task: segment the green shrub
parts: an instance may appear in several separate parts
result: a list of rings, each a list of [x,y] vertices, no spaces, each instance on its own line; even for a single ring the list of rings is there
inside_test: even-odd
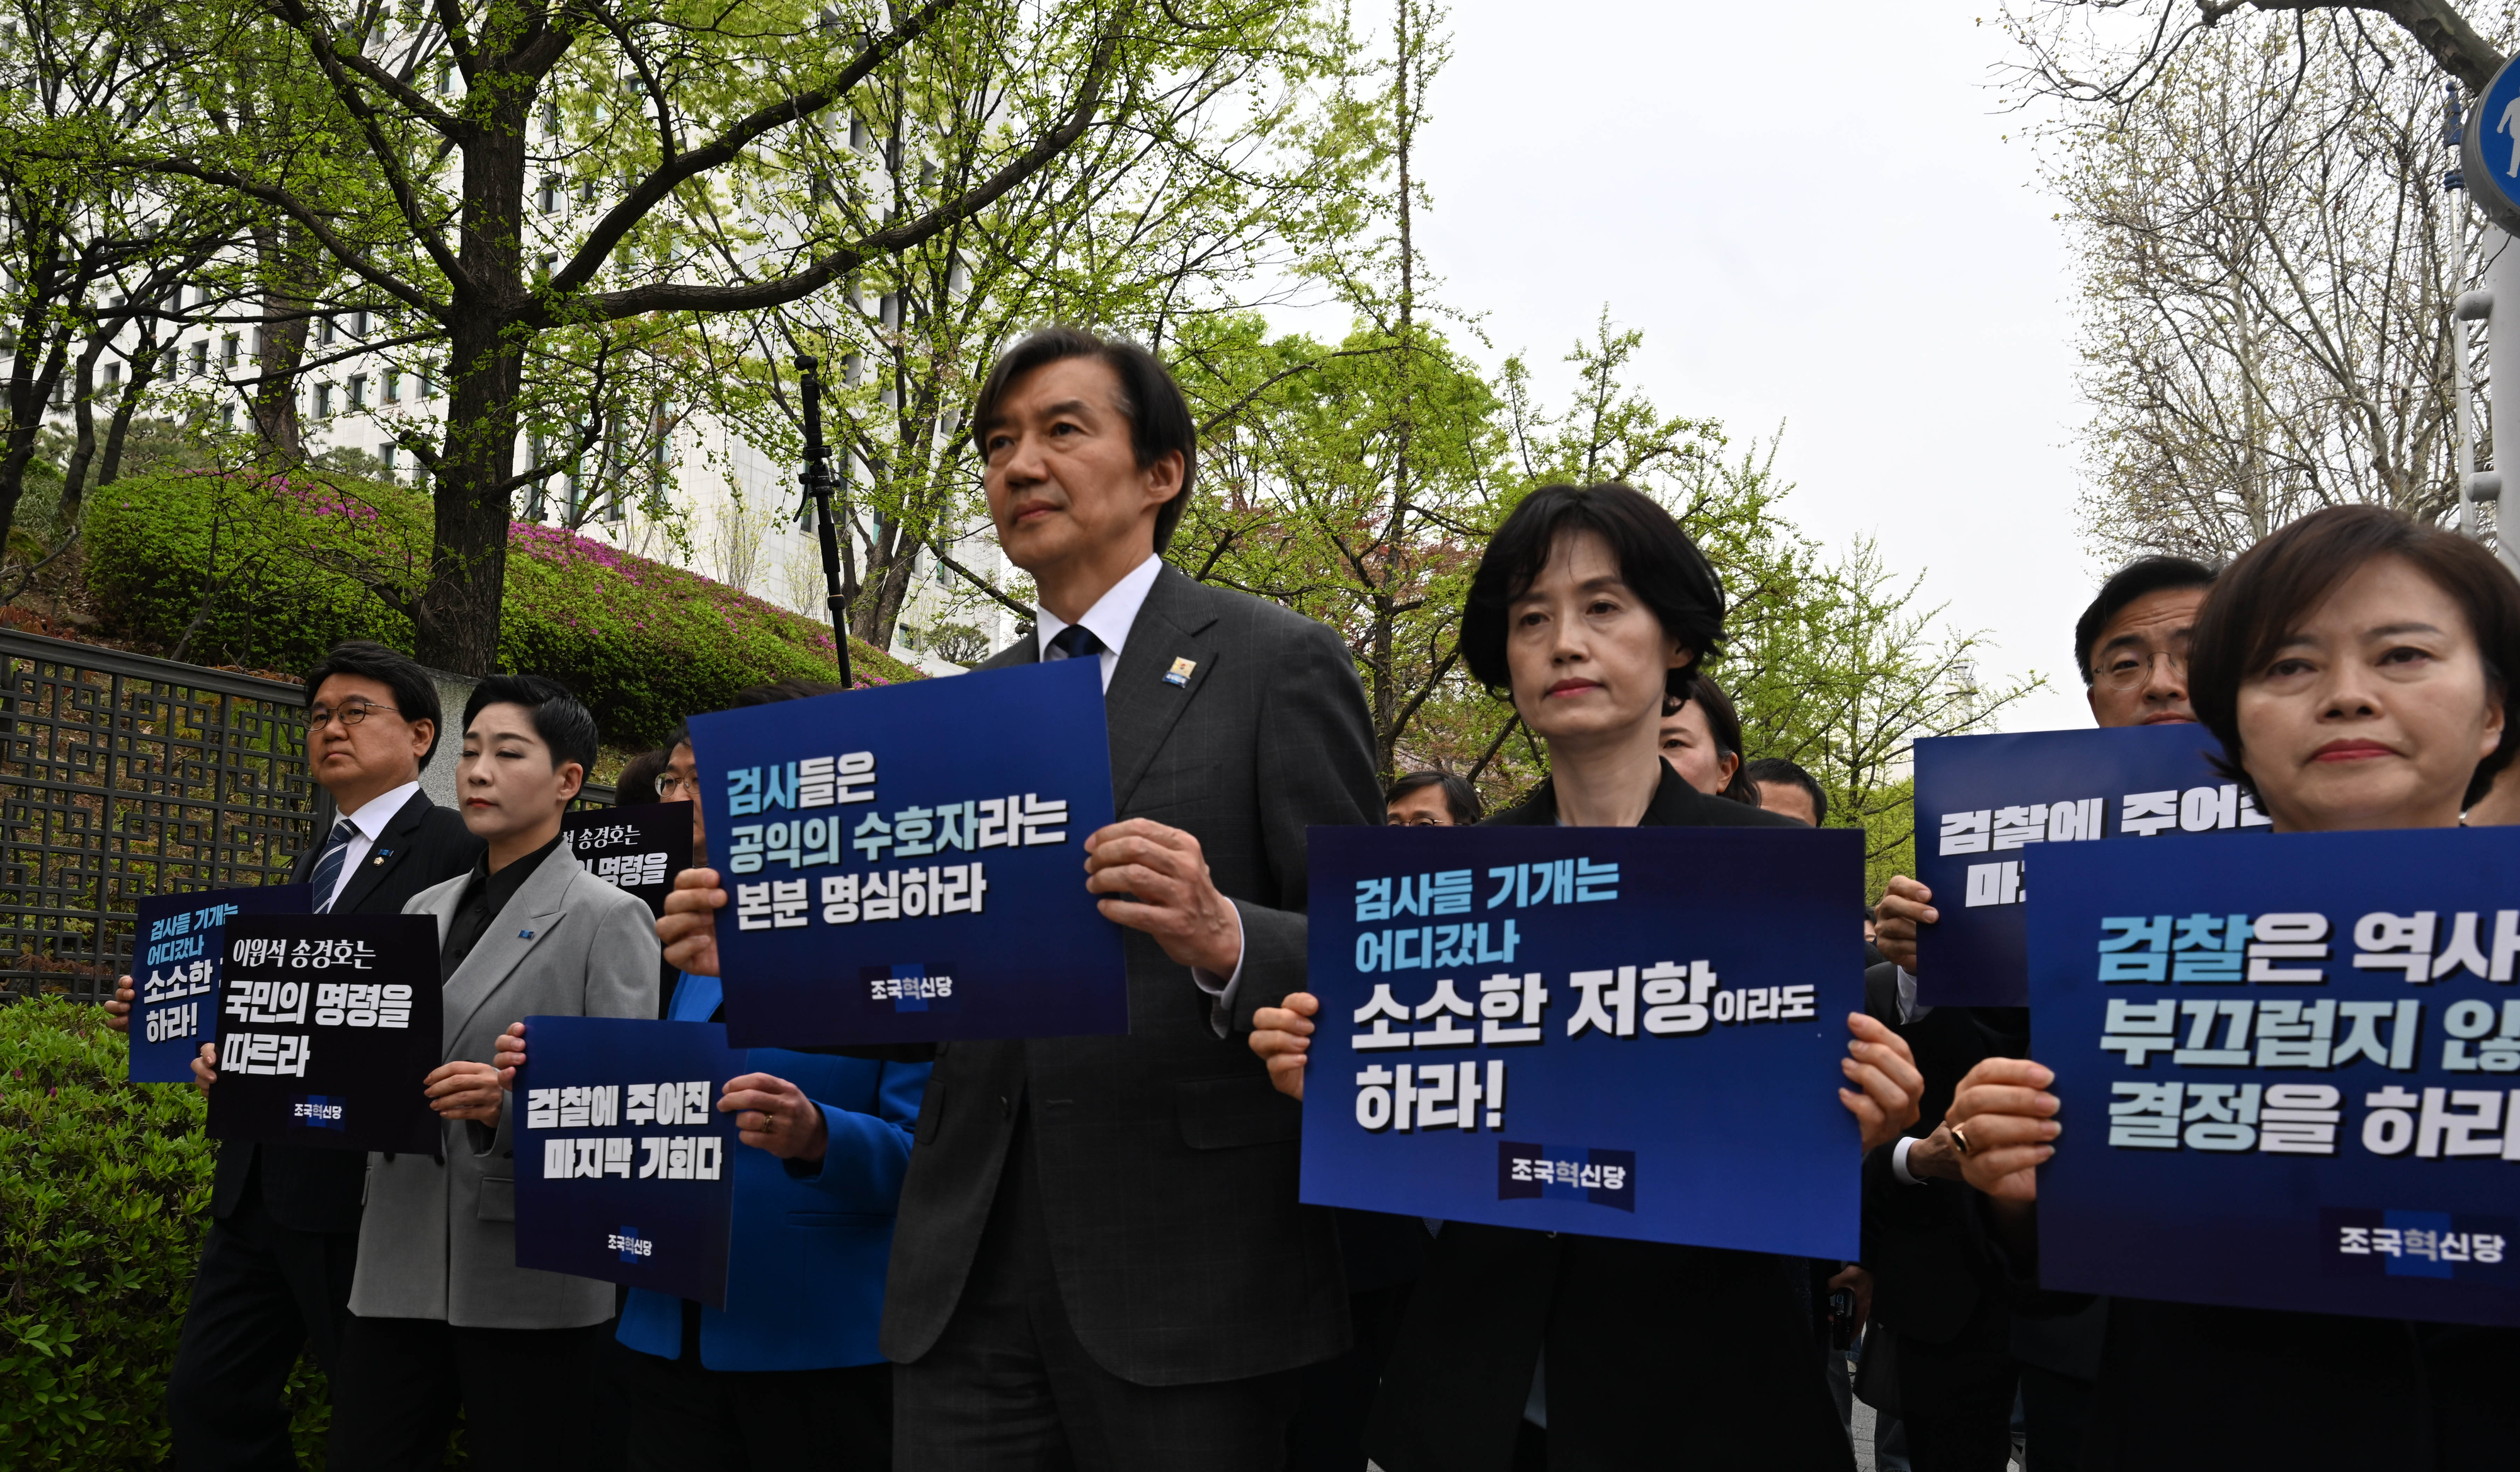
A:
[[[425,579],[434,522],[428,497],[408,488],[300,472],[297,477],[204,474],[128,478],[93,494],[87,518],[87,578],[108,631],[193,657],[280,668],[303,668],[336,640],[360,636],[410,649],[412,622],[390,605],[409,599]],[[700,576],[553,528],[521,523],[512,526],[500,643],[500,666],[559,677],[589,703],[610,742],[638,748],[662,740],[685,713],[722,707],[736,689],[781,678],[832,679],[835,673],[829,627]],[[917,678],[916,671],[852,639],[852,668],[862,682]]]
[[[124,1037],[105,1027],[101,1008],[42,997],[0,1007],[0,1465],[18,1470],[156,1467],[170,1453],[162,1400],[207,1216],[215,1145],[202,1134],[203,1103],[190,1086],[128,1083]],[[329,1417],[320,1375],[304,1360],[291,1386],[297,1445],[321,1468],[320,1442]]]

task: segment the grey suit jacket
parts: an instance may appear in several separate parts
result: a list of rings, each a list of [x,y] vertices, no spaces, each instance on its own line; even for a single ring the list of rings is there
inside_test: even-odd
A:
[[[371,1153],[350,1310],[359,1316],[438,1319],[464,1327],[559,1328],[596,1324],[612,1316],[615,1291],[606,1282],[516,1266],[512,1097],[504,1095],[497,1128],[463,1121],[441,1122],[441,1156]],[[443,1061],[494,1062],[494,1039],[511,1024],[532,1014],[653,1018],[660,951],[648,906],[631,894],[592,877],[563,845],[544,857],[443,988]],[[441,942],[470,878],[468,873],[413,896],[402,912],[434,916]]]
[[[1368,711],[1349,652],[1328,627],[1253,597],[1201,585],[1169,567],[1158,575],[1127,638],[1105,699],[1116,813],[1180,827],[1198,839],[1215,883],[1238,906],[1246,945],[1231,1035],[1217,1036],[1210,997],[1144,933],[1124,932],[1132,1016],[1129,1035],[950,1043],[938,1047],[904,1188],[889,1272],[881,1347],[897,1362],[924,1357],[953,1315],[978,1249],[1021,1109],[1028,1112],[1058,1287],[1081,1344],[1106,1370],[1143,1385],[1205,1383],[1274,1372],[1335,1356],[1346,1344],[1345,1293],[1329,1213],[1297,1203],[1299,1105],[1274,1091],[1245,1038],[1252,1015],[1305,983],[1306,826],[1378,823],[1381,807]],[[1034,663],[1038,644],[1029,636],[982,667]],[[1163,678],[1180,657],[1196,664],[1183,686]]]

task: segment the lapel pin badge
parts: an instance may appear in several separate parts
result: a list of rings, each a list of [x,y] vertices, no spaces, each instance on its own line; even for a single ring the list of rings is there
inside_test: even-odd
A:
[[[1186,686],[1197,667],[1195,662],[1187,658],[1176,658],[1164,678],[1167,683],[1177,686]]]
[[[518,937],[521,940],[530,940],[534,934],[532,930],[527,929],[525,930],[520,930]]]

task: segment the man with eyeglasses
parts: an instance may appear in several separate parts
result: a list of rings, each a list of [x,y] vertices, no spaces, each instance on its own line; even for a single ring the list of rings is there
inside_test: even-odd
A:
[[[215,1173],[212,1217],[167,1388],[167,1410],[180,1469],[294,1468],[285,1381],[305,1347],[330,1373],[351,1288],[367,1166],[365,1153],[240,1141],[222,1143]],[[353,640],[336,646],[308,672],[307,756],[310,774],[331,796],[338,817],[328,835],[294,860],[290,882],[309,883],[318,911],[397,915],[411,896],[469,871],[484,850],[456,811],[436,805],[419,785],[436,744],[442,716],[434,684],[423,667],[382,644]],[[127,975],[107,1006],[111,1026],[126,1030],[134,990]]]
[[[1915,1472],[1965,1464],[2002,1465],[2016,1387],[2039,1466],[2071,1472],[2077,1462],[2105,1326],[2106,1299],[2075,1314],[2042,1319],[2008,1314],[1964,1246],[1966,1194],[1948,1128],[1938,1124],[1957,1080],[1981,1057],[2012,1054],[2016,1020],[1994,1009],[1922,1009],[1915,1004],[1916,931],[1937,918],[1930,891],[1911,877],[1892,878],[1876,912],[1877,946],[1887,959],[1868,973],[1868,1009],[1907,1035],[1928,1082],[1915,1136],[1887,1147],[1867,1163],[1867,1265],[1874,1277],[1874,1306],[1896,1333],[1901,1405]],[[2107,580],[2077,622],[2074,647],[2093,719],[2101,728],[2194,722],[2185,670],[2190,632],[2217,576],[2215,570],[2185,558],[2152,555],[2126,566]]]

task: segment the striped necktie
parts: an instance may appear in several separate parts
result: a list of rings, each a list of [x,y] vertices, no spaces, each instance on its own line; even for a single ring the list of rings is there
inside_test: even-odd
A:
[[[330,837],[329,845],[319,857],[310,881],[315,895],[319,897],[315,913],[328,913],[332,907],[334,889],[341,874],[349,845],[359,831],[349,819],[343,818],[338,822]]]

